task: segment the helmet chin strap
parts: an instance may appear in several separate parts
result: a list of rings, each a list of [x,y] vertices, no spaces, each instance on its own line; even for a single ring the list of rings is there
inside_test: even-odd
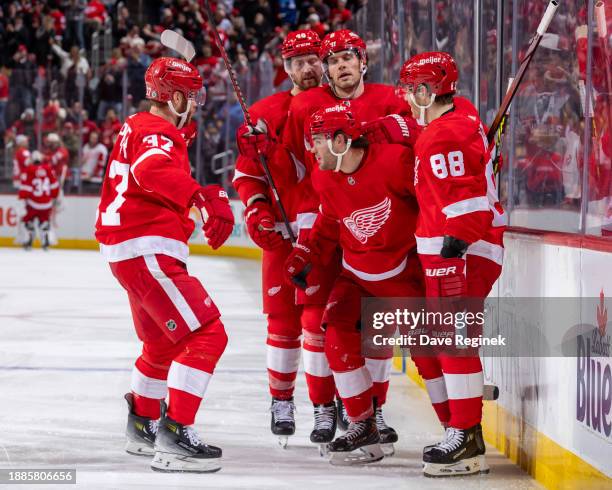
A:
[[[332,139],[327,139],[327,144],[328,148],[332,155],[336,156],[336,166],[333,172],[339,172],[342,163],[342,159],[345,154],[349,151],[352,142],[352,138],[348,138],[346,141],[346,147],[344,151],[337,153],[333,150],[332,143]]]
[[[190,112],[193,101],[192,99],[188,99],[187,104],[186,110],[182,113],[177,112],[171,100],[167,101],[168,106],[174,115],[180,118],[179,122],[176,129],[182,129],[185,123]]]
[[[432,106],[436,98],[436,94],[432,93],[430,102],[426,105],[421,105],[417,103],[413,93],[409,93],[408,96],[411,102],[420,109],[420,113],[419,118],[417,121],[419,125],[424,126],[426,125],[425,118],[425,110]]]

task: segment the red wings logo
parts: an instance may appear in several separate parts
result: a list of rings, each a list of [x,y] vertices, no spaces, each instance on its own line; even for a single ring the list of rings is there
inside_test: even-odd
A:
[[[601,337],[605,336],[607,325],[607,309],[604,302],[604,293],[602,288],[600,295],[600,304],[597,308],[597,320],[599,332]]]
[[[391,213],[391,200],[387,197],[381,202],[373,206],[354,211],[350,216],[343,219],[343,223],[360,243],[364,244],[373,236],[377,233],[387,220]]]

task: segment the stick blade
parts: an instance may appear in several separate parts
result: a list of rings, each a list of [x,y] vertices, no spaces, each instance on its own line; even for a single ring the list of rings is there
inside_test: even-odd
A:
[[[185,58],[189,62],[195,57],[195,50],[192,44],[181,35],[174,31],[167,29],[162,32],[160,41],[163,45],[175,51]]]

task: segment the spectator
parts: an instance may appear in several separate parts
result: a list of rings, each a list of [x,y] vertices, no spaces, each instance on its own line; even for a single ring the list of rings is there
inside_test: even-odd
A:
[[[101,142],[110,150],[111,150],[115,140],[121,129],[122,125],[121,121],[119,120],[115,111],[111,108],[107,111],[105,120],[101,123],[100,127],[101,135]]]
[[[13,58],[14,64],[11,75],[10,82],[11,89],[12,94],[11,98],[17,105],[18,113],[22,113],[26,109],[34,107],[33,102],[33,89],[36,71],[36,66],[28,57],[28,51],[26,46],[22,44],[18,48]]]
[[[86,5],[84,0],[69,0],[68,5],[65,11],[66,23],[66,30],[64,38],[64,47],[76,45],[79,48],[85,48],[84,37],[84,13]]]
[[[100,184],[104,176],[105,165],[108,153],[108,149],[99,140],[99,133],[93,130],[89,135],[88,142],[84,145],[82,153],[81,178],[83,182],[87,182]]]
[[[78,166],[78,154],[81,143],[75,129],[75,125],[70,122],[65,122],[63,128],[62,137],[65,146],[68,151],[69,155],[69,167],[73,168]]]
[[[0,66],[0,133],[3,134],[6,129],[6,108],[8,103],[9,97],[9,80],[7,75],[7,71],[5,66]]]
[[[51,40],[55,39],[56,32],[54,26],[54,20],[52,16],[45,15],[41,24],[36,30],[35,35],[34,52],[36,56],[36,62],[38,66],[46,65],[51,55]]]
[[[27,108],[22,114],[19,120],[15,121],[10,130],[13,135],[18,135],[22,134],[27,136],[31,145],[36,141],[36,137],[38,129],[38,126],[34,116],[35,114],[33,108]]]

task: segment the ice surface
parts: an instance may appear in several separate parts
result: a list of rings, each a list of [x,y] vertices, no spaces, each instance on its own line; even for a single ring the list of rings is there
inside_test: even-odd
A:
[[[307,440],[312,426],[312,408],[307,400],[303,374],[299,374],[296,392],[298,434],[289,439],[289,449],[281,450],[269,430],[269,401],[265,363],[265,323],[260,311],[259,262],[211,257],[191,257],[189,271],[201,279],[221,310],[230,340],[197,418],[197,427],[205,441],[223,447],[223,469],[218,473],[201,475],[152,473],[148,458],[130,456],[123,451],[126,405],[122,395],[129,390],[130,371],[140,347],[131,325],[127,299],[101,256],[97,252],[53,250],[49,252],[0,249],[0,468],[76,468],[78,488],[141,489],[207,488],[212,489],[333,489],[451,488],[474,489],[540,488],[535,482],[492,448],[488,452],[491,475],[450,480],[426,479],[422,476],[420,457],[423,446],[437,441],[442,435],[425,393],[398,372],[392,376],[389,401],[385,409],[386,420],[399,431],[400,439],[395,456],[375,465],[356,468],[334,467],[318,456],[318,450]],[[30,488],[75,488],[71,486],[45,485]]]

